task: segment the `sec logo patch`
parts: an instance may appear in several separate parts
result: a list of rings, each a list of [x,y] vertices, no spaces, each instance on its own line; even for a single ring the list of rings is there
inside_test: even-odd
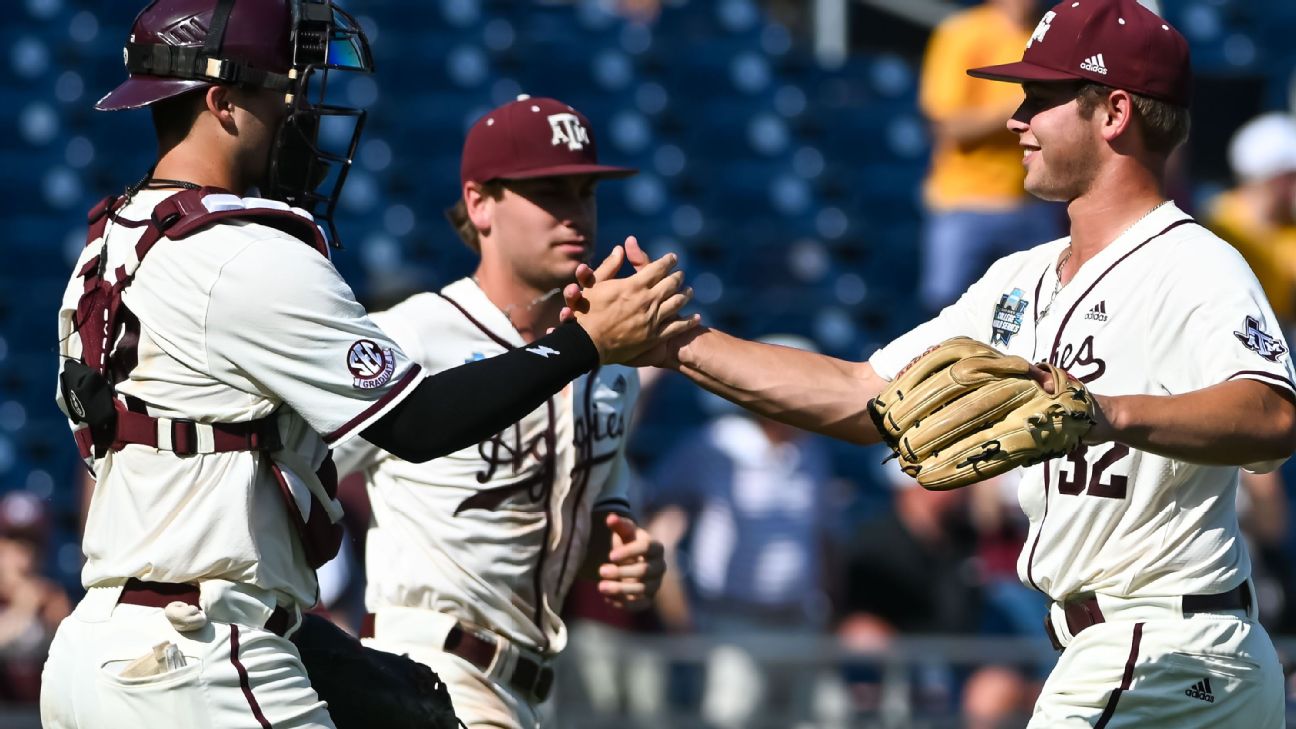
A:
[[[348,351],[347,366],[353,377],[353,386],[358,389],[371,389],[383,386],[390,381],[395,369],[395,359],[393,351],[389,348],[385,349],[372,340],[362,339],[352,344]]]

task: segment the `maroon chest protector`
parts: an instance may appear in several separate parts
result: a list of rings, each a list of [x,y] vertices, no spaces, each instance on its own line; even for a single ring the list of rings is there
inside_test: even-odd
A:
[[[255,207],[210,211],[203,202],[209,195],[230,195],[225,189],[208,187],[181,191],[157,204],[147,220],[133,221],[117,217],[129,199],[120,195],[103,199],[88,215],[87,247],[103,239],[110,225],[145,228],[127,261],[116,269],[113,282],[106,279],[107,243],[76,272],[84,285],[75,316],[75,334],[83,347],[81,359],[65,359],[60,376],[60,387],[71,420],[78,425],[73,434],[82,456],[89,463],[131,443],[168,451],[181,458],[210,453],[259,452],[273,472],[311,567],[318,567],[336,555],[342,539],[341,524],[333,524],[313,493],[308,514],[301,514],[283,472],[269,455],[282,447],[275,416],[240,422],[214,422],[150,416],[144,401],[117,393],[114,386],[127,378],[136,365],[140,322],[121,300],[147,254],[163,239],[179,242],[196,232],[222,222],[249,221],[272,227],[301,240],[327,257],[327,242],[313,221],[288,210]],[[330,499],[336,496],[337,476],[330,455],[316,472]]]

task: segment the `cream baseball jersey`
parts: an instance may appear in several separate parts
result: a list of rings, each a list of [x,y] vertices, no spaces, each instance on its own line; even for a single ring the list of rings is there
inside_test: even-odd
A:
[[[523,647],[551,655],[562,650],[567,636],[558,612],[584,558],[594,511],[628,513],[627,489],[630,477],[625,459],[626,427],[640,387],[635,369],[607,365],[581,377],[517,423],[481,443],[424,464],[409,463],[356,439],[334,452],[340,473],[364,471],[375,515],[366,546],[367,608],[373,613],[388,607],[415,607],[438,611],[499,633]],[[507,318],[471,279],[462,279],[435,293],[418,294],[388,311],[375,314],[375,320],[427,371],[436,372],[519,347],[528,347]],[[528,348],[537,357],[547,356],[542,347]]]
[[[275,415],[283,447],[272,455],[274,463],[255,451],[182,455],[133,443],[94,462],[96,482],[85,526],[83,584],[89,587],[134,577],[151,582],[194,583],[217,578],[277,591],[283,603],[314,604],[317,581],[304,556],[284,492],[305,512],[329,472],[329,448],[356,435],[410,393],[421,372],[368,317],[329,260],[304,242],[265,225],[246,221],[213,225],[180,240],[161,240],[141,263],[122,300],[139,322],[135,365],[116,389],[118,396],[145,408],[149,415],[208,423],[242,422]],[[172,193],[145,189],[106,228],[108,277],[130,256],[154,207]],[[60,354],[76,358],[82,353],[74,322],[83,282],[74,275],[64,293],[59,316]],[[202,200],[209,211],[247,207],[285,208],[282,203],[212,194]],[[101,251],[102,238],[85,248],[75,270]],[[334,500],[325,500],[330,511],[340,508]]]
[[[1082,267],[1066,286],[1057,288],[1056,264],[1069,241],[1064,238],[999,260],[958,302],[874,354],[870,362],[881,376],[890,378],[928,347],[955,335],[971,336],[1005,352],[1061,366],[1099,395],[1178,395],[1236,379],[1253,379],[1287,391],[1294,390],[1291,358],[1277,321],[1253,273],[1235,250],[1168,202],[1143,218]],[[1133,597],[1224,593],[1250,575],[1250,561],[1239,530],[1234,503],[1238,480],[1238,468],[1200,465],[1136,450],[1116,442],[1087,446],[1024,470],[1018,497],[1031,525],[1018,565],[1020,579],[1057,600],[1083,591]],[[1249,470],[1272,470],[1278,463],[1248,465]]]

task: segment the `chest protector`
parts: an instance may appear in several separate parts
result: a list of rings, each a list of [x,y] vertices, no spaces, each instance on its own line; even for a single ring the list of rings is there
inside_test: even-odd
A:
[[[198,231],[222,222],[245,221],[269,226],[293,236],[327,256],[327,242],[313,221],[286,208],[245,206],[250,203],[216,187],[180,191],[159,203],[146,221],[126,221],[116,216],[129,199],[114,196],[102,200],[88,215],[87,247],[102,240],[100,252],[86,261],[76,275],[84,282],[75,317],[76,334],[81,344],[81,359],[65,359],[59,384],[71,420],[79,426],[73,433],[81,454],[88,463],[131,444],[144,445],[182,458],[211,453],[254,452],[264,455],[262,462],[272,469],[287,510],[297,530],[309,565],[318,567],[336,555],[342,540],[341,511],[336,499],[337,477],[330,455],[315,474],[322,489],[301,486],[303,479],[289,478],[270,454],[282,448],[275,415],[248,421],[221,423],[150,416],[144,401],[117,393],[114,385],[126,379],[136,365],[140,324],[121,298],[147,255],[163,238],[178,242]],[[106,232],[111,221],[115,225],[146,228],[124,263],[116,269],[112,283],[105,278],[107,263]],[[294,486],[311,494],[305,514],[293,494]],[[211,196],[221,196],[216,210],[209,209],[206,203]]]

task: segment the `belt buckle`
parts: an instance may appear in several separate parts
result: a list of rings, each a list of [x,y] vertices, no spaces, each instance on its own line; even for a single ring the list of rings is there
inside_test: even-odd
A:
[[[198,451],[198,443],[196,422],[189,420],[172,420],[170,429],[172,450],[177,456],[183,457],[196,455]]]

